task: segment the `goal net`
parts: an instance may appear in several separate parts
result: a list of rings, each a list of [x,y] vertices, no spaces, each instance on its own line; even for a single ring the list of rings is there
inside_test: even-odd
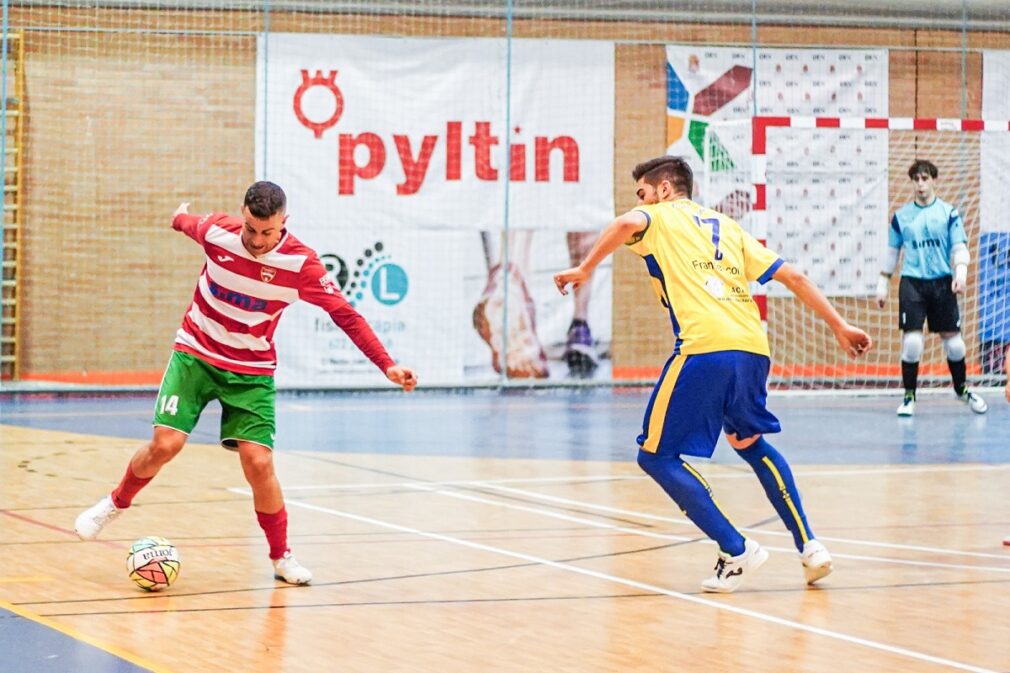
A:
[[[791,388],[863,388],[900,386],[900,332],[898,328],[898,277],[891,280],[889,298],[881,310],[873,297],[888,243],[888,229],[892,214],[913,197],[907,170],[915,159],[926,159],[938,166],[937,195],[957,208],[963,219],[971,253],[967,292],[959,298],[962,331],[967,347],[969,383],[990,386],[1001,381],[1004,351],[1010,343],[1010,228],[1003,217],[1010,205],[998,182],[1010,145],[1009,122],[951,119],[787,117],[758,117],[747,123],[714,123],[706,133],[704,178],[700,189],[709,204],[734,216],[788,262],[796,265],[824,290],[848,321],[869,331],[876,345],[872,352],[856,362],[845,357],[822,322],[777,282],[754,290],[760,294],[773,355],[773,384]],[[946,386],[950,379],[940,339],[927,336],[926,347],[920,360],[920,385]],[[750,145],[752,162],[727,162],[724,156]]]

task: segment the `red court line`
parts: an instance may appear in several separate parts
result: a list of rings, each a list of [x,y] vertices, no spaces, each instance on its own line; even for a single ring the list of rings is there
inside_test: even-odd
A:
[[[76,533],[72,530],[58,526],[46,523],[30,517],[5,510],[0,510],[1,514],[38,526],[65,534],[75,538],[77,537]],[[94,540],[94,542],[115,548],[120,548],[124,545],[112,541],[102,540]]]

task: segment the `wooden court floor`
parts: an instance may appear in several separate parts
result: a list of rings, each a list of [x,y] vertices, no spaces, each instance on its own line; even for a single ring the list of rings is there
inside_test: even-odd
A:
[[[277,469],[287,497],[292,549],[316,577],[309,587],[290,587],[274,580],[235,455],[212,444],[218,417],[209,409],[191,444],[94,543],[79,542],[72,532],[74,516],[113,486],[146,429],[149,399],[3,404],[0,508],[0,671],[97,670],[22,639],[3,641],[14,623],[108,652],[114,661],[157,672],[478,671],[745,671],[749,672],[832,671],[1010,671],[1010,550],[1000,543],[1010,532],[1010,407],[993,395],[989,415],[977,419],[941,399],[920,405],[920,427],[898,424],[891,399],[772,401],[786,429],[777,445],[805,444],[793,466],[813,529],[835,556],[835,572],[816,588],[807,588],[791,541],[748,467],[721,448],[714,463],[696,462],[734,523],[771,550],[771,559],[740,591],[731,595],[702,594],[698,582],[712,571],[716,551],[635,464],[632,444],[646,392],[623,394],[501,394],[293,399],[280,402]],[[183,557],[180,580],[162,595],[141,593],[125,577],[125,551],[135,538],[161,534],[175,542]],[[816,411],[822,418],[816,437],[801,420]]]

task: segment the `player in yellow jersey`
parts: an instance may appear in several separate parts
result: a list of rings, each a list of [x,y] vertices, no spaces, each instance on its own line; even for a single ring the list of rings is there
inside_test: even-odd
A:
[[[554,281],[562,294],[587,282],[596,266],[623,244],[644,259],[656,293],[669,314],[675,338],[674,352],[665,366],[646,409],[642,433],[639,437],[639,464],[720,548],[714,576],[701,582],[705,591],[730,592],[767,560],[768,554],[756,541],[745,538],[722,512],[705,480],[682,456],[712,457],[721,429],[740,456],[754,468],[767,496],[793,536],[809,585],[831,573],[831,556],[810,530],[788,462],[762,435],[781,431],[777,418],[766,409],[766,382],[770,365],[769,348],[756,305],[749,291],[749,281],[765,283],[772,279],[781,282],[829,325],[843,351],[855,358],[870,350],[873,342],[865,332],[846,323],[819,289],[801,272],[777,257],[728,217],[692,202],[693,174],[688,164],[680,157],[664,156],[639,164],[633,171],[640,206],[616,218],[603,232],[580,265],[555,274]]]

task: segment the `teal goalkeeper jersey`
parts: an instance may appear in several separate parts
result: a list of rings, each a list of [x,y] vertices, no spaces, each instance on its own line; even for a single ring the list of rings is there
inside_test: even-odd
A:
[[[913,200],[897,211],[892,218],[889,233],[889,247],[900,249],[905,248],[901,276],[927,280],[953,275],[950,263],[951,248],[958,243],[968,243],[961,216],[955,207],[936,197],[929,206],[920,206]]]

